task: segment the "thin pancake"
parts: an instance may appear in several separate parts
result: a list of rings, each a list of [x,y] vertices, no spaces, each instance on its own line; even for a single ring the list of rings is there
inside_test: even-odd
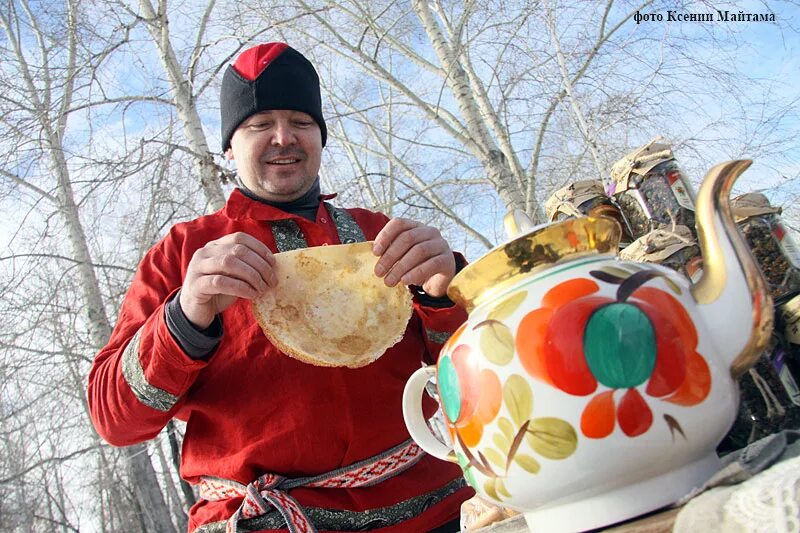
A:
[[[251,308],[261,328],[272,343],[288,355],[305,362],[319,366],[345,366],[353,368],[364,366],[374,361],[402,338],[412,311],[411,296],[407,288],[401,284],[389,288],[373,273],[378,257],[373,255],[371,242],[352,244],[316,247],[275,254],[278,286],[251,302]]]

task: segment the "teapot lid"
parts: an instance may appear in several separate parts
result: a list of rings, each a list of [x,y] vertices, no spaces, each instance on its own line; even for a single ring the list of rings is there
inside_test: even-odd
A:
[[[511,240],[497,246],[459,272],[450,283],[447,293],[450,299],[470,311],[499,292],[522,280],[557,264],[588,255],[617,252],[622,232],[621,226],[616,220],[605,217],[583,217],[545,224],[529,228],[513,215],[519,213],[509,213],[504,221]]]

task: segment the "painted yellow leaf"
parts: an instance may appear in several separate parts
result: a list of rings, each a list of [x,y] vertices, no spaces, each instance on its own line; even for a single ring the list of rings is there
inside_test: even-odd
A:
[[[511,498],[511,495],[506,488],[503,479],[499,478],[496,481],[495,486],[497,490],[498,494],[499,494],[507,498]]]
[[[524,422],[530,418],[533,408],[533,393],[526,379],[517,374],[512,374],[505,383],[503,395],[506,407],[513,421],[517,427],[521,426]]]
[[[664,275],[664,280],[674,293],[681,295],[682,291],[678,285],[672,280],[668,277]]]
[[[508,418],[504,417],[499,417],[497,421],[499,427],[506,438],[510,444],[513,440],[515,436],[516,431],[512,422]]]
[[[487,319],[492,320],[504,320],[510,317],[513,313],[521,304],[527,296],[527,291],[519,291],[502,301],[491,310],[487,315]]]
[[[504,470],[506,467],[506,459],[504,455],[500,452],[492,448],[484,448],[483,452],[486,458],[493,464],[499,468]]]
[[[495,433],[492,438],[492,441],[502,453],[508,454],[510,450],[511,444],[512,441],[507,438],[504,434],[500,433]]]
[[[540,469],[540,463],[532,456],[525,454],[518,454],[514,457],[514,461],[527,471],[534,474],[538,473]]]
[[[577,447],[577,435],[572,425],[562,419],[550,417],[532,419],[527,431],[526,442],[539,454],[550,459],[563,459],[571,455]]]
[[[481,331],[480,342],[481,353],[491,362],[498,365],[506,365],[512,360],[514,353],[514,339],[511,330],[504,324],[496,320],[488,320],[481,323],[480,327]]]
[[[496,501],[501,502],[502,500],[498,495],[495,487],[496,479],[498,478],[490,478],[484,481],[484,490],[487,496],[488,496]]]
[[[603,271],[623,279],[627,279],[631,274],[631,272],[622,268],[613,266],[609,266],[607,265],[602,268]]]

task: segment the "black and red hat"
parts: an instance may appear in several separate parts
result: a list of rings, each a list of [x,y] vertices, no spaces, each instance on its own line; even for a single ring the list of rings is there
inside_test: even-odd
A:
[[[222,150],[228,150],[234,132],[242,122],[252,115],[262,111],[284,109],[301,111],[310,115],[320,127],[323,147],[327,139],[327,130],[322,114],[321,98],[318,75],[311,62],[298,52],[284,43],[272,43],[257,45],[242,52],[234,63],[228,67],[223,77],[220,100],[221,114]]]

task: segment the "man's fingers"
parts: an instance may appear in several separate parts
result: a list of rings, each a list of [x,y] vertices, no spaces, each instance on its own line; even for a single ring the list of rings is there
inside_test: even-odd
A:
[[[420,226],[420,224],[410,220],[399,218],[395,218],[390,220],[378,234],[374,240],[373,249],[373,253],[378,256],[382,255],[401,233],[416,227]]]
[[[406,285],[422,285],[436,274],[446,271],[449,263],[452,259],[452,254],[439,254],[430,258],[407,271],[402,277],[400,281]]]
[[[214,246],[237,245],[241,245],[245,246],[262,258],[271,266],[275,266],[275,261],[274,256],[267,246],[262,242],[249,234],[242,232],[239,232],[227,235],[213,242]]]
[[[254,269],[260,276],[262,280],[270,286],[274,286],[277,282],[277,278],[274,273],[275,260],[273,255],[270,253],[265,257],[259,254],[247,245],[238,243],[233,245],[230,252],[234,257],[239,259]]]
[[[217,286],[219,285],[219,281],[209,282],[217,276],[239,281],[246,284],[257,293],[264,293],[268,288],[268,284],[257,270],[239,258],[231,254],[217,255],[203,258],[190,267],[184,286],[194,295],[202,300],[213,297]],[[261,260],[264,265],[267,263]]]
[[[391,287],[401,280],[405,283],[417,283],[407,281],[407,277],[408,273],[424,264],[429,260],[443,253],[444,250],[440,242],[435,240],[427,240],[417,243],[407,250],[403,256],[397,260],[385,276],[385,282]],[[432,275],[433,272],[427,275]]]
[[[274,269],[276,262],[274,255],[264,243],[246,233],[239,232],[232,235],[232,238],[239,256],[251,266],[258,271],[264,281],[271,287],[275,287],[278,282]],[[251,254],[246,253],[238,247],[245,246],[249,250],[255,253],[255,257]],[[267,264],[262,263],[262,259]]]
[[[382,254],[375,267],[375,274],[380,277],[395,269],[396,264],[402,260],[418,246],[422,243],[434,241],[438,233],[435,229],[424,226],[418,226],[406,230],[396,235],[390,243],[386,245]],[[413,253],[414,257],[408,259],[419,262],[434,254],[424,246]],[[415,265],[406,265],[406,270]],[[402,276],[402,272],[398,277]]]
[[[391,219],[376,237],[372,252],[380,256],[375,267],[375,275],[384,278],[384,283],[388,286],[394,286],[400,282],[407,285],[420,285],[432,296],[442,296],[456,271],[455,260],[448,244],[437,229],[404,219]]]
[[[214,315],[222,312],[238,298],[252,299],[267,291],[270,286],[276,286],[278,282],[273,269],[276,263],[273,255],[266,245],[248,234],[240,232],[225,236],[210,242],[195,252],[189,264],[181,292],[180,303],[189,321],[201,327],[206,327],[211,321]]]
[[[196,266],[197,273],[205,275],[218,274],[225,275],[248,282],[260,291],[266,290],[267,285],[273,286],[277,283],[277,279],[269,262],[247,246],[243,244],[230,244],[228,245],[217,245],[210,252],[206,252]]]
[[[245,282],[251,285],[251,287],[259,292],[263,292],[267,290],[268,284],[264,277],[271,277],[268,273],[262,274],[246,261],[238,257],[231,255],[226,255],[216,259],[216,260],[208,265],[212,268],[204,274],[211,275],[220,275]]]
[[[256,290],[250,283],[224,275],[218,274],[200,276],[197,280],[198,288],[200,292],[210,295],[225,295],[248,299],[252,299],[258,296],[262,292]]]

